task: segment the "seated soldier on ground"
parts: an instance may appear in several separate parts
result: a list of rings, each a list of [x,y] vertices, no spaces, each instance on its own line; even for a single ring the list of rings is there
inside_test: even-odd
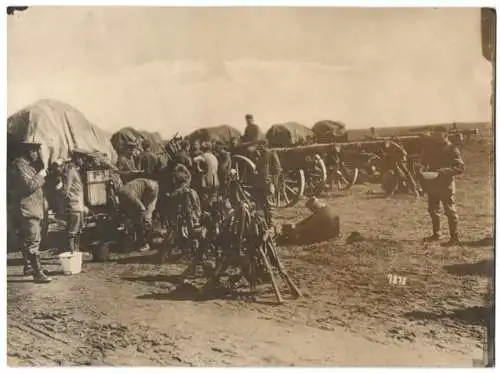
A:
[[[282,238],[283,241],[295,244],[302,244],[300,245],[315,243],[338,237],[340,233],[340,222],[339,217],[333,208],[327,205],[322,201],[314,197],[307,201],[306,206],[312,213],[312,215],[292,226],[290,232],[286,233],[285,232],[286,238]]]

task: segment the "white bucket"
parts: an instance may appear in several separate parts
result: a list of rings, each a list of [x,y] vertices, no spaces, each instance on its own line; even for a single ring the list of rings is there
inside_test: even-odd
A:
[[[82,268],[83,257],[82,256],[82,252],[65,252],[61,254],[60,253],[59,257],[63,270],[64,274],[68,275],[77,274],[81,272]]]

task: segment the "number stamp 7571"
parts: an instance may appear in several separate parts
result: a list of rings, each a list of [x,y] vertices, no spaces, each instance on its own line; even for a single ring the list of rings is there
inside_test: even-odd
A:
[[[406,277],[393,274],[389,274],[388,273],[387,278],[390,284],[401,285],[403,286],[406,285]]]

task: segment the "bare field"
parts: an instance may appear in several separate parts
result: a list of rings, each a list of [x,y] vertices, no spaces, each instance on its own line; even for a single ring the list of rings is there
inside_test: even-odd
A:
[[[36,285],[21,276],[22,268],[18,253],[8,254],[8,362],[10,366],[31,365],[219,365],[228,366],[271,365],[319,366],[350,365],[472,366],[473,359],[481,359],[485,336],[485,322],[491,312],[484,303],[487,282],[493,270],[493,190],[493,149],[491,137],[486,136],[465,146],[463,152],[467,172],[457,180],[457,197],[463,246],[444,248],[438,244],[424,245],[421,240],[430,230],[425,198],[416,201],[408,196],[389,200],[376,198],[370,191],[379,188],[373,185],[358,185],[345,194],[328,196],[327,202],[337,208],[341,219],[342,237],[337,240],[304,247],[281,247],[287,268],[304,293],[304,298],[274,307],[271,290],[266,288],[258,302],[219,298],[205,301],[194,300],[195,292],[172,292],[178,270],[174,264],[152,265],[149,256],[136,254],[117,256],[115,261],[103,264],[85,263],[83,273],[72,276],[59,276],[49,285]],[[302,202],[295,207],[277,211],[278,221],[296,222],[307,214]],[[56,272],[60,270],[57,260],[46,253],[44,261],[48,269]],[[358,231],[366,240],[348,245],[345,240],[352,231]],[[406,285],[389,284],[388,274],[406,276]],[[448,225],[443,215],[445,234]]]
[[[377,135],[383,137],[388,136],[392,136],[393,134],[402,135],[409,135],[414,134],[414,131],[418,129],[424,130],[426,128],[430,126],[441,125],[447,128],[451,127],[451,123],[442,123],[444,124],[426,125],[405,126],[395,127],[376,127]],[[469,122],[467,123],[457,123],[457,127],[462,130],[467,129],[471,129],[478,128],[482,135],[488,137],[492,136],[492,127],[490,123],[476,122]],[[347,129],[349,140],[363,140],[365,135],[370,135],[369,129]]]

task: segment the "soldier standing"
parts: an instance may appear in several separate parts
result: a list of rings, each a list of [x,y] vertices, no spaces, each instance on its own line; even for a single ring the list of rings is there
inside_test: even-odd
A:
[[[84,186],[80,172],[81,167],[83,166],[83,160],[78,151],[72,151],[72,161],[65,165],[63,175],[63,194],[65,198],[67,219],[68,250],[72,252],[80,250],[79,244],[80,235],[83,222],[85,206],[84,201]]]
[[[133,172],[138,171],[134,154],[136,144],[128,139],[124,147],[125,147],[123,153],[119,157],[117,164],[119,171],[128,172]]]
[[[218,162],[218,172],[217,170],[220,186],[220,191],[223,196],[226,193],[230,178],[231,162],[231,157],[230,153],[223,144],[217,143],[215,149],[215,154],[217,158]]]
[[[203,151],[201,149],[201,144],[199,139],[194,139],[191,144],[190,151],[190,155],[192,159],[203,154]]]
[[[455,184],[454,177],[464,172],[465,166],[458,148],[452,145],[448,138],[446,129],[442,127],[438,127],[434,131],[430,140],[423,152],[421,158],[421,163],[424,169],[429,171],[438,173],[438,177],[431,180],[426,180],[426,188],[428,195],[428,209],[432,222],[433,234],[425,239],[427,241],[438,241],[440,238],[440,204],[443,204],[445,214],[448,219],[450,239],[445,245],[450,246],[459,244],[458,227],[458,217],[455,200]]]
[[[23,238],[23,243],[24,275],[33,275],[35,283],[48,283],[52,279],[46,275],[42,268],[39,256],[39,253],[42,233],[41,224],[44,217],[44,197],[43,188],[47,172],[45,169],[38,171],[36,165],[40,163],[39,149],[41,145],[36,143],[20,143],[21,156],[16,158],[13,162],[13,167],[11,175],[11,181],[13,189],[13,198],[17,216],[21,225],[21,231]]]
[[[197,166],[196,174],[197,174],[197,182],[198,191],[201,196],[202,206],[206,211],[210,207],[212,202],[216,200],[217,193],[219,188],[218,165],[218,160],[211,150],[211,144],[208,142],[203,142],[201,149],[203,154],[195,158],[194,161]]]
[[[144,138],[142,145],[143,151],[139,157],[139,168],[149,174],[152,174],[158,171],[161,165],[159,158],[152,150],[152,145],[150,140]]]

